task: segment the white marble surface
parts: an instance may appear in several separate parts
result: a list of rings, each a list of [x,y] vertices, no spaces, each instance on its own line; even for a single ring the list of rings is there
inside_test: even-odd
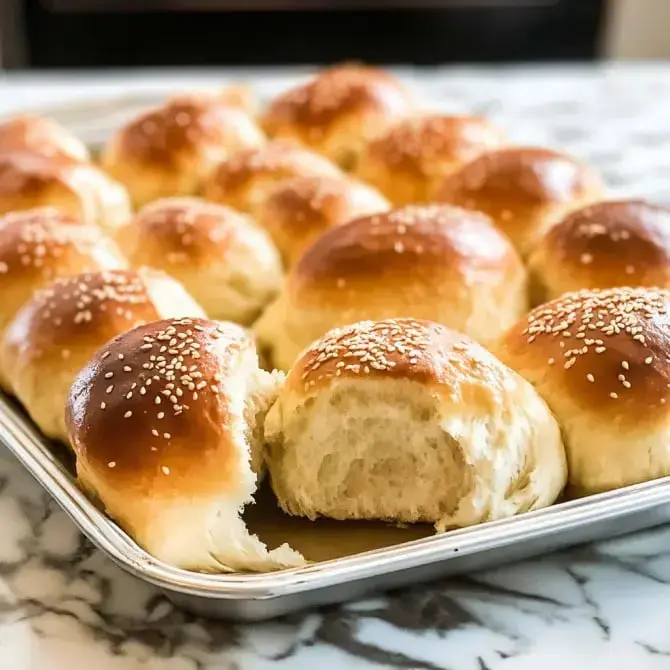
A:
[[[660,529],[460,579],[407,590],[353,604],[254,625],[236,625],[202,620],[176,609],[155,590],[120,572],[83,539],[65,516],[6,452],[0,450],[0,670],[282,670],[405,668],[429,670],[531,670],[670,669],[670,527]],[[670,201],[670,65],[660,65],[539,70],[404,72],[437,108],[484,111],[508,127],[513,140],[522,143],[540,142],[563,147],[601,168],[614,194],[640,195]],[[153,74],[125,77],[0,76],[0,113],[41,104],[123,92],[173,89],[200,81],[217,82],[230,78],[230,73],[161,75]],[[283,87],[292,73],[255,73],[267,93]]]

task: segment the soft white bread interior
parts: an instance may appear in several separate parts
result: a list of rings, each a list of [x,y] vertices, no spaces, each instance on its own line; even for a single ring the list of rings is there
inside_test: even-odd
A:
[[[670,291],[644,288],[614,288],[570,293],[535,309],[510,330],[496,350],[502,360],[535,386],[555,415],[563,433],[568,457],[570,486],[574,494],[592,494],[652,479],[670,474]]]
[[[134,267],[148,266],[163,269],[181,282],[212,319],[228,320],[247,325],[257,318],[264,307],[280,290],[283,274],[280,256],[268,234],[248,217],[226,206],[207,202],[198,198],[181,197],[158,200],[144,207],[129,224],[119,230],[115,239]]]
[[[285,545],[269,550],[257,537],[250,534],[240,516],[243,507],[252,503],[262,468],[262,442],[264,414],[275,397],[283,377],[260,370],[253,342],[244,328],[230,323],[185,318],[150,322],[117,337],[102,348],[77,376],[68,400],[67,419],[70,440],[75,452],[79,482],[146,551],[174,566],[197,571],[267,571],[304,564],[304,558]]]
[[[470,339],[434,322],[401,319],[363,322],[332,331],[311,346],[291,370],[278,399],[266,417],[265,430],[272,487],[283,509],[289,514],[340,519],[380,519],[398,522],[432,522],[438,531],[504,518],[554,503],[566,481],[565,455],[559,429],[547,406],[531,385]]]
[[[44,435],[66,443],[65,406],[70,388],[77,374],[101,346],[115,336],[143,323],[163,318],[187,316],[204,317],[204,312],[178,282],[160,271],[144,268],[139,270],[110,270],[84,273],[58,280],[39,292],[21,308],[9,325],[0,341],[0,370],[15,395]],[[48,379],[48,392],[44,389]]]

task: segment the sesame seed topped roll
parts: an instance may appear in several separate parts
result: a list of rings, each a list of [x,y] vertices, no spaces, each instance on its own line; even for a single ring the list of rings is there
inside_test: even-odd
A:
[[[527,286],[525,269],[512,245],[485,215],[444,205],[409,206],[355,220],[328,231],[309,248],[289,273],[279,296],[266,310],[254,326],[261,347],[276,367],[287,370],[305,347],[330,329],[368,318],[379,319],[409,316],[446,324],[479,341],[492,342],[527,311]]]
[[[132,120],[116,133],[105,148],[102,161],[105,169],[128,188],[135,207],[140,207],[155,199],[172,196],[197,194],[207,176],[217,163],[228,158],[237,151],[262,146],[265,141],[263,133],[251,118],[240,108],[226,103],[224,97],[204,93],[175,96],[157,108],[149,111]]]
[[[282,279],[281,259],[268,235],[246,216],[226,206],[207,202],[201,199],[184,197],[158,200],[144,207],[131,223],[119,230],[117,241],[133,266],[147,266],[161,268],[180,281],[202,306],[210,318],[249,324],[255,319],[263,308],[278,292]]]
[[[321,515],[337,519],[379,519],[403,523],[432,522],[438,531],[503,518],[551,504],[562,491],[566,478],[565,455],[558,426],[534,388],[469,338],[436,323],[407,319],[392,319],[377,321],[364,321],[331,331],[306,350],[289,373],[285,385],[267,417],[265,429],[272,486],[284,511],[313,519]]]
[[[364,183],[349,179],[316,176],[312,177],[298,177],[280,184],[265,201],[258,214],[258,223],[269,233],[280,252],[286,267],[292,267],[306,250],[318,237],[329,229],[353,219],[389,210],[390,204],[379,192]]]
[[[670,287],[670,209],[638,200],[622,200],[596,203],[573,212],[552,228],[536,247],[529,258],[529,265],[534,301],[538,304],[567,292],[588,288],[606,288],[620,286]]]
[[[46,156],[56,156],[67,157],[79,161],[85,162],[90,160],[90,155],[86,146],[53,119],[32,115],[22,115],[11,118],[0,124],[0,153],[4,153],[16,151],[27,151]]]
[[[148,552],[171,565],[187,569],[212,572],[253,570],[262,571],[303,564],[302,557],[284,545],[271,551],[247,530],[239,515],[243,506],[252,502],[262,464],[262,426],[267,408],[274,399],[281,379],[260,369],[252,339],[244,329],[233,324],[194,318],[153,321],[116,337],[103,347],[77,376],[69,397],[66,416],[70,440],[75,451],[78,480],[87,492],[101,501],[107,512]]]
[[[571,210],[600,199],[603,194],[603,182],[589,167],[577,160],[562,153],[544,148],[526,147],[508,147],[484,153],[444,179],[437,193],[437,200],[485,213],[493,219],[500,230],[510,238],[522,256],[526,257],[545,233]]]
[[[85,273],[57,280],[37,294],[22,307],[6,329],[0,345],[0,368],[12,391],[44,434],[50,438],[67,442],[64,418],[67,395],[76,375],[102,345],[115,336],[145,322],[172,316],[204,316],[203,311],[178,282],[159,271],[144,269],[139,271],[123,270],[109,270]],[[48,394],[44,392],[44,378],[49,380]]]
[[[361,152],[368,141],[383,131],[396,121],[412,112],[416,103],[404,85],[391,74],[380,69],[347,64],[333,67],[322,71],[310,80],[287,91],[276,98],[270,105],[263,118],[263,124],[270,137],[297,141],[326,156],[345,170],[353,169]]]
[[[504,362],[533,384],[552,410],[563,431],[568,457],[571,487],[578,493],[588,494],[616,488],[670,474],[670,294],[667,290],[627,287],[569,293],[532,311],[506,334],[496,350]]]
[[[30,299],[36,290],[44,287],[56,278],[74,275],[88,271],[125,268],[128,264],[115,243],[98,228],[82,225],[79,219],[51,208],[40,208],[6,215],[0,218],[0,334],[22,305]]]
[[[306,176],[343,177],[341,171],[327,159],[309,150],[288,142],[274,141],[261,148],[241,151],[231,158],[221,163],[212,173],[206,183],[203,192],[206,199],[224,204],[257,217],[261,207],[276,187],[289,179]]]
[[[129,219],[131,211],[128,195],[124,187],[92,164],[85,163],[61,156],[46,156],[26,151],[0,153],[0,214],[46,206],[53,207],[78,217],[88,224],[96,225],[110,232]]]
[[[392,126],[368,145],[361,155],[356,171],[357,176],[375,186],[396,205],[425,202],[432,200],[444,177],[485,151],[497,148],[504,143],[504,134],[485,119],[473,116],[455,116],[431,114],[408,118]]]

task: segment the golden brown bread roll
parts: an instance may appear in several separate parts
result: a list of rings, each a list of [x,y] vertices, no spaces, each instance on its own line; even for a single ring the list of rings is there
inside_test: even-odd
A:
[[[211,203],[195,198],[168,198],[151,203],[140,211],[133,222],[119,230],[117,241],[133,266],[149,266],[163,269],[182,282],[211,318],[249,324],[256,318],[262,309],[278,292],[282,279],[282,269],[279,255],[268,235],[247,217],[225,206]]]
[[[572,210],[601,198],[603,194],[603,185],[599,177],[586,165],[562,153],[544,148],[511,147],[485,153],[445,178],[438,190],[437,199],[443,202],[480,211],[490,216],[504,233],[509,236],[519,252],[525,257],[551,226]]]
[[[356,172],[357,176],[375,186],[396,205],[425,202],[432,200],[444,178],[484,151],[494,149],[503,144],[505,140],[504,134],[487,120],[479,117],[432,114],[408,118],[394,125],[367,145],[358,162]]]
[[[143,114],[117,131],[103,152],[102,162],[105,169],[128,188],[135,207],[140,207],[156,199],[173,196],[197,194],[207,176],[216,165],[240,150],[262,146],[265,141],[263,133],[249,116],[241,109],[227,103],[222,97],[204,93],[178,96],[170,99],[164,105]]]
[[[405,86],[391,74],[376,68],[356,65],[341,65],[324,70],[304,84],[298,85],[279,96],[271,103],[262,120],[263,126],[271,137],[297,141],[326,156],[344,169],[352,169],[367,142],[399,119],[408,115],[415,107],[415,103]]]
[[[483,342],[494,341],[528,310],[526,272],[513,246],[484,215],[444,205],[406,206],[406,207],[347,223],[326,233],[311,246],[289,273],[282,291],[254,326],[261,347],[276,367],[287,370],[305,347],[332,328],[368,318],[379,319],[409,316],[443,323]]]
[[[558,427],[547,407],[533,387],[468,338],[436,323],[402,319],[362,322],[330,332],[310,348],[293,367],[278,398],[268,414],[265,429],[272,486],[283,509],[290,514],[341,519],[380,519],[397,522],[432,522],[438,531],[503,518],[552,504],[562,490],[566,480],[565,454]]]
[[[78,481],[89,494],[99,499],[107,511],[144,549],[161,560],[181,568],[214,572],[233,570],[271,570],[305,563],[301,556],[284,545],[270,551],[254,536],[250,535],[239,515],[243,506],[252,502],[262,461],[262,427],[266,411],[276,394],[280,378],[260,369],[253,343],[247,332],[234,324],[187,318],[151,322],[117,337],[103,347],[77,376],[66,407],[69,436],[75,452]]]
[[[43,156],[33,153],[17,151],[0,154],[0,214],[46,206],[55,207],[74,216],[80,217],[88,223],[99,226],[110,232],[120,225],[128,221],[131,215],[130,201],[124,187],[106,175],[94,165],[58,156]]]
[[[562,430],[568,457],[569,483],[576,494],[591,494],[670,474],[670,356],[670,291],[642,288],[614,288],[570,293],[535,309],[510,330],[500,343],[497,352],[503,361],[535,386],[554,414]]]
[[[670,287],[670,209],[638,200],[624,200],[596,203],[573,212],[552,228],[535,248],[529,258],[532,294],[536,304],[555,298],[566,292],[589,288],[606,288],[620,286],[643,286]]]
[[[88,271],[125,268],[128,264],[115,243],[97,227],[82,225],[79,219],[50,208],[44,208],[10,214],[0,217],[0,334],[22,305],[32,297],[35,291],[44,287],[55,279]]]
[[[308,176],[343,177],[341,171],[327,159],[311,151],[290,143],[277,141],[269,143],[262,148],[240,151],[231,158],[221,163],[212,173],[204,186],[203,193],[206,199],[228,205],[241,211],[250,213],[257,219],[262,205],[276,187],[285,181],[297,177]]]
[[[79,161],[85,162],[90,160],[90,155],[86,146],[53,119],[32,115],[20,115],[12,118],[0,124],[0,153],[19,151],[26,151],[46,156],[56,156],[67,157]]]
[[[122,270],[109,270],[85,273],[57,280],[24,305],[7,327],[0,343],[0,366],[3,378],[9,381],[13,393],[24,406],[43,434],[50,438],[68,442],[65,421],[65,406],[70,388],[77,374],[101,346],[115,336],[143,323],[169,317],[204,316],[204,312],[178,282],[158,270],[143,269],[138,271]],[[48,379],[48,392],[45,392],[44,379]]]
[[[298,177],[280,184],[271,194],[260,208],[257,222],[269,233],[280,252],[286,267],[291,267],[316,238],[329,229],[353,219],[388,210],[390,203],[375,189],[363,183],[350,179],[317,176],[313,177]]]

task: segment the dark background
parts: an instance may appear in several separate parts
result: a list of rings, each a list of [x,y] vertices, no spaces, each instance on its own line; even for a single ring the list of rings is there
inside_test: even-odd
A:
[[[339,2],[333,0],[67,0],[0,0],[4,4],[4,16],[0,18],[0,42],[3,46],[5,66],[20,68],[71,68],[152,66],[321,64],[354,58],[375,63],[433,64],[462,62],[589,61],[599,57],[600,35],[607,9],[605,0],[525,0],[455,1],[369,0],[362,2]]]

